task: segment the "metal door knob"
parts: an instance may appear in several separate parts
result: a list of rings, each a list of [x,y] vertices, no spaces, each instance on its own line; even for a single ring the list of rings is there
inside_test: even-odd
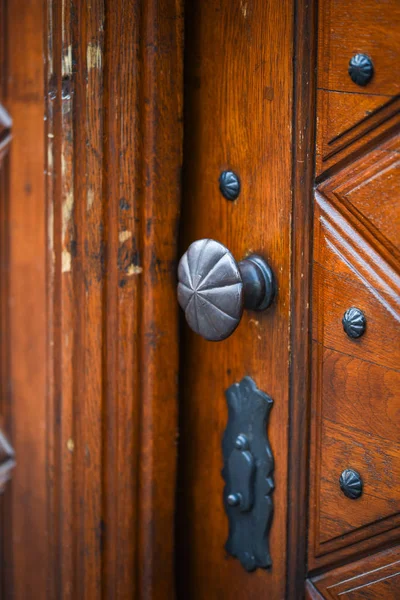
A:
[[[269,266],[263,258],[257,255],[252,255],[238,263],[224,245],[212,239],[203,239],[193,242],[179,262],[178,273],[178,301],[183,310],[188,324],[193,331],[210,341],[221,341],[230,336],[239,324],[244,308],[259,311],[264,310],[270,306],[275,293],[275,286],[273,274]]]

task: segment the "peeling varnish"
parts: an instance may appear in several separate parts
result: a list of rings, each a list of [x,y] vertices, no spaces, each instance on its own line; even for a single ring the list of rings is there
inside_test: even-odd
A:
[[[254,326],[258,329],[260,326],[260,322],[257,320],[252,318],[249,320],[249,324],[254,324]],[[260,340],[262,339],[261,335],[257,334],[257,339]]]
[[[74,440],[71,438],[69,438],[67,442],[67,448],[71,454],[74,450]]]
[[[62,240],[64,243],[65,236],[69,223],[71,219],[73,210],[74,202],[74,197],[71,189],[65,196],[62,207]]]
[[[129,276],[141,274],[143,272],[143,268],[139,266],[132,264],[127,268],[127,275]]]
[[[96,43],[89,43],[87,50],[87,67],[88,71],[95,69],[101,69],[102,65],[102,50],[100,44]]]
[[[91,206],[92,207],[94,200],[94,190],[90,187],[88,187],[87,192],[87,210],[90,210]]]
[[[48,209],[48,238],[49,250],[53,251],[54,247],[54,207],[52,203],[50,203]],[[53,253],[53,264],[54,262],[54,251]]]
[[[248,8],[248,2],[243,0],[241,0],[240,5],[242,14],[245,19],[247,18]]]
[[[49,173],[53,170],[53,164],[54,166],[53,159],[53,147],[52,143],[49,143],[47,149],[47,169]]]
[[[66,250],[62,250],[62,273],[70,272],[71,270],[71,253]]]
[[[252,319],[249,320],[249,324],[251,323],[255,325],[257,327],[259,327],[259,323],[260,325],[259,321],[252,318]]]
[[[72,74],[72,45],[69,45],[64,53],[62,57],[62,76],[64,77],[71,76]]]
[[[133,236],[131,231],[124,230],[124,231],[119,232],[119,242],[122,243],[123,243]]]

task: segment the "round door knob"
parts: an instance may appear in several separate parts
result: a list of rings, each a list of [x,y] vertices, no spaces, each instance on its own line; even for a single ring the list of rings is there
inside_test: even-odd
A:
[[[273,273],[263,258],[257,255],[252,255],[238,263],[224,245],[212,239],[204,239],[193,242],[179,262],[178,273],[178,301],[184,311],[188,324],[193,331],[210,341],[220,341],[230,336],[239,324],[244,308],[259,311],[268,308],[273,300],[275,289]]]

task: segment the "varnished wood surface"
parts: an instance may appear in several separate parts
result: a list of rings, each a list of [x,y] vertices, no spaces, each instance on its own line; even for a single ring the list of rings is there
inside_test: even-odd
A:
[[[331,198],[332,205],[323,196],[317,195],[315,209],[313,322],[313,417],[310,492],[310,542],[309,567],[314,568],[370,548],[375,548],[398,538],[400,500],[395,482],[399,464],[398,425],[400,416],[398,359],[399,343],[399,283],[397,273],[382,257],[384,248],[379,240],[375,239],[376,250],[366,242],[371,229],[364,230],[362,224],[346,207],[340,196]],[[355,504],[341,493],[338,482],[341,472],[346,468],[355,468],[364,480],[364,495]],[[356,341],[345,334],[341,321],[344,313],[350,306],[356,306],[366,314],[367,326],[365,334]],[[368,178],[363,193],[368,193]],[[330,189],[329,180],[325,188]]]
[[[383,3],[372,0],[323,0],[319,5],[318,80],[318,88],[368,95],[373,94],[393,96],[400,92],[400,83],[395,74],[400,55],[400,41],[398,33],[400,25],[400,10],[397,0],[387,0]],[[374,76],[368,85],[364,87],[355,84],[347,74],[348,64],[352,56],[357,53],[367,54],[372,60],[374,67]]]
[[[96,2],[59,2],[7,3],[8,52],[4,85],[5,105],[14,117],[11,162],[10,200],[6,207],[10,246],[8,265],[10,321],[9,354],[11,366],[8,395],[2,401],[19,461],[5,509],[3,598],[119,598],[164,599],[174,597],[174,528],[177,416],[177,385],[178,353],[175,290],[176,253],[182,154],[182,12],[180,2]]]
[[[182,127],[180,114],[182,107],[181,46],[182,24],[179,5],[173,2],[104,3],[100,1],[88,6],[82,2],[63,11],[58,3],[54,4],[51,21],[53,56],[49,56],[48,85],[57,82],[56,98],[49,100],[54,165],[49,210],[50,225],[49,240],[53,294],[54,384],[56,401],[53,457],[55,469],[54,496],[55,547],[61,551],[56,568],[60,569],[59,592],[68,597],[96,598],[100,591],[107,597],[173,598],[173,529],[176,445],[177,343],[177,312],[174,289]]]
[[[3,598],[58,598],[129,597],[160,600],[178,598],[301,598],[305,579],[305,542],[309,540],[308,568],[331,571],[306,583],[308,598],[327,597],[338,590],[351,600],[397,596],[396,548],[357,562],[358,558],[399,542],[399,497],[395,483],[399,465],[398,434],[398,230],[395,210],[398,179],[399,87],[392,68],[398,61],[398,4],[340,0],[319,2],[319,33],[316,162],[318,182],[314,215],[311,197],[314,130],[314,4],[305,2],[187,2],[185,153],[181,252],[196,238],[212,236],[228,246],[238,260],[253,251],[264,255],[274,269],[279,287],[275,305],[266,314],[246,313],[236,333],[226,342],[210,344],[191,334],[182,322],[182,352],[179,372],[175,282],[182,151],[182,3],[171,0],[28,3],[1,2],[1,100],[14,119],[11,155],[5,126],[0,128],[1,182],[1,424],[17,452],[18,464],[14,481],[2,499],[1,590]],[[223,551],[228,525],[222,507],[221,440],[227,417],[224,389],[247,374],[274,399],[269,434],[275,459],[274,519],[270,535],[273,569],[249,574]],[[370,86],[358,89],[347,74],[348,60],[357,51],[372,55],[376,72]],[[337,483],[343,464],[359,469],[365,481],[365,494],[356,504],[342,496]],[[355,303],[367,314],[367,335],[354,342],[344,335],[341,320],[344,310]],[[239,199],[231,204],[218,193],[218,176],[225,167],[238,171],[243,188]],[[309,309],[313,311],[312,436],[308,482]],[[178,377],[181,385],[179,442],[177,427]],[[312,301],[310,291],[311,241],[314,245]],[[310,488],[308,535],[305,503],[308,483]],[[177,492],[175,496],[177,444],[180,454]],[[346,588],[348,578],[354,578],[361,591]],[[368,577],[377,568],[382,570],[382,582]]]
[[[388,0],[383,3],[372,0],[325,0],[319,3],[318,28],[318,71],[317,168],[318,176],[339,164],[345,164],[348,156],[359,151],[369,144],[373,146],[373,141],[379,134],[383,135],[399,126],[399,104],[400,84],[396,72],[400,57],[400,39],[398,32],[400,25],[400,7],[397,0]],[[372,59],[375,74],[366,86],[359,86],[352,81],[348,73],[349,60],[357,53],[364,53]]]
[[[16,452],[18,465],[13,474],[13,480],[6,490],[3,505],[1,595],[5,598],[29,598],[32,589],[45,593],[50,555],[47,541],[48,521],[46,453],[47,449],[46,328],[46,283],[45,184],[44,172],[45,142],[44,130],[43,15],[42,2],[32,2],[27,12],[25,2],[2,2],[1,26],[3,31],[1,68],[2,72],[1,101],[13,120],[12,130],[13,138],[7,165],[8,175],[5,194],[1,196],[2,234],[6,234],[1,243],[2,279],[7,285],[2,290],[1,305],[8,325],[1,331],[2,360],[7,357],[2,369],[1,400],[5,431]]]
[[[278,292],[274,306],[265,313],[245,312],[240,325],[229,339],[216,343],[207,342],[189,331],[182,323],[180,430],[180,455],[178,499],[178,581],[179,599],[262,597],[280,598],[285,595],[287,562],[286,536],[288,479],[289,355],[290,266],[292,146],[293,32],[293,2],[267,3],[260,1],[242,3],[222,2],[198,2],[187,5],[186,57],[185,162],[181,239],[181,252],[195,239],[211,237],[225,244],[238,260],[255,251],[268,260],[277,276]],[[247,573],[238,561],[228,556],[224,549],[229,526],[223,508],[223,493],[221,440],[228,419],[224,389],[249,374],[259,387],[274,399],[268,430],[275,462],[274,515],[270,538],[273,569]],[[220,172],[229,167],[240,176],[242,191],[235,203],[224,199],[217,188]]]
[[[294,18],[295,22],[293,140],[292,251],[292,277],[291,316],[291,358],[289,424],[288,518],[287,529],[288,560],[286,598],[297,600],[302,597],[304,581],[306,573],[307,529],[308,509],[307,505],[309,462],[309,447],[311,351],[311,311],[312,305],[311,292],[313,223],[313,207],[312,203],[315,163],[316,72],[317,30],[317,3],[305,1],[296,1]]]
[[[317,173],[321,182],[317,189],[314,208],[312,430],[311,441],[309,535],[308,569],[326,569],[331,565],[347,561],[397,543],[400,538],[400,499],[396,483],[400,465],[400,450],[398,433],[400,418],[399,350],[400,346],[399,211],[398,193],[400,170],[398,157],[399,135],[399,86],[391,75],[400,50],[396,26],[400,17],[398,2],[341,2],[324,2],[319,5],[318,97],[317,102]],[[376,70],[372,81],[363,88],[352,83],[346,72],[348,61],[357,52],[369,54]],[[360,339],[351,339],[344,332],[342,322],[343,313],[352,306],[360,308],[367,318],[366,333]],[[349,500],[340,491],[339,476],[346,467],[359,471],[363,481],[363,494],[359,500]],[[346,598],[385,597],[386,583],[382,587],[375,585],[359,593],[347,591]],[[338,597],[326,587],[317,587],[325,597]],[[388,598],[400,588],[393,580],[393,587],[387,590]]]
[[[323,594],[324,598],[332,600],[338,599],[353,600],[395,600],[399,599],[400,579],[400,548],[393,548],[366,558],[349,565],[339,568],[312,580],[308,589],[312,589],[312,585]]]

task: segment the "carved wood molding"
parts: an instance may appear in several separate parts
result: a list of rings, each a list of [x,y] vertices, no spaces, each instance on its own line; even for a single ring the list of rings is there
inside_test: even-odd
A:
[[[313,578],[309,585],[309,591],[313,585],[317,591],[317,595],[310,594],[310,598],[324,598],[328,600],[350,600],[358,598],[397,598],[400,584],[400,547],[395,547],[358,561],[352,564],[335,569],[326,574]]]
[[[183,21],[180,1],[163,0],[95,2],[89,4],[48,2],[47,91],[47,162],[49,298],[49,339],[51,406],[49,465],[53,472],[51,545],[59,550],[53,558],[64,587],[78,597],[96,597],[100,588],[108,596],[165,598],[174,596],[173,566],[177,409],[178,331],[175,285],[182,143],[182,41]]]
[[[358,156],[363,152],[385,137],[389,137],[391,133],[399,127],[400,121],[400,95],[390,99],[377,97],[364,97],[360,100],[351,95],[341,94],[332,91],[318,91],[320,117],[317,137],[318,155],[318,175],[334,166],[339,166],[351,160],[352,155]],[[342,127],[338,124],[343,122]]]
[[[377,80],[394,94],[379,93],[379,86],[372,95],[352,89],[354,84],[330,69],[339,56],[330,54],[329,70],[320,69],[317,112],[317,173],[319,184],[315,193],[314,220],[313,311],[313,353],[309,563],[309,569],[322,568],[394,542],[400,538],[400,495],[393,481],[400,472],[398,434],[395,427],[400,383],[398,333],[400,318],[400,223],[397,210],[400,181],[400,99],[396,86],[381,69]],[[341,3],[328,2],[320,6],[321,47],[319,59],[342,39],[342,45],[347,49],[351,41],[337,19],[331,22],[332,14],[341,10]],[[349,307],[358,307],[366,316],[366,333],[358,340],[350,339],[343,330],[342,317]],[[339,478],[345,468],[354,468],[362,475],[362,495],[356,500],[347,499],[340,489]],[[313,580],[313,584],[326,597],[337,598]],[[351,10],[356,16],[363,6],[356,0]],[[380,58],[378,45],[375,56],[378,65]],[[371,41],[365,33],[365,45]],[[346,65],[342,57],[339,65]]]
[[[397,331],[400,318],[400,280],[395,252],[391,242],[374,232],[373,215],[368,220],[361,211],[362,199],[370,198],[369,192],[361,196],[361,190],[378,182],[380,175],[398,177],[399,162],[396,158],[399,139],[389,141],[355,164],[321,185],[316,194],[315,219],[313,358],[315,365],[313,387],[314,414],[312,432],[312,458],[311,507],[311,551],[309,562],[311,568],[328,564],[339,557],[350,556],[362,550],[378,547],[383,542],[399,538],[400,512],[400,497],[392,483],[392,478],[384,475],[388,470],[393,475],[400,468],[396,457],[399,450],[397,433],[393,433],[391,421],[385,422],[384,415],[395,410],[396,386],[400,385],[398,370],[399,353]],[[347,500],[340,493],[338,482],[341,469],[348,466],[359,467],[366,480],[365,491],[360,499],[362,511],[352,512]],[[367,316],[367,335],[356,343],[345,336],[341,322],[344,312],[350,306],[360,306]],[[370,388],[382,389],[374,404],[370,403]],[[375,495],[388,500],[376,506]],[[383,210],[379,215],[382,230],[385,222]],[[361,415],[351,408],[358,401]],[[390,253],[390,263],[382,258]],[[397,168],[397,176],[390,171]],[[375,472],[381,474],[375,481]]]

